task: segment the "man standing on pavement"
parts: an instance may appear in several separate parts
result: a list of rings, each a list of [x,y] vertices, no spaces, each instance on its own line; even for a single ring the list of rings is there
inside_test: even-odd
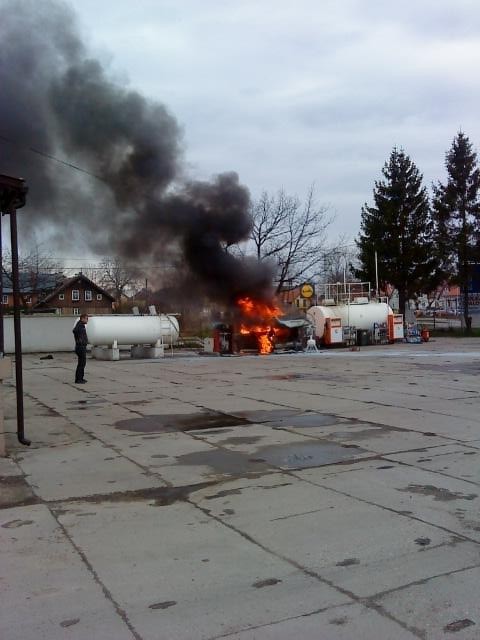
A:
[[[88,339],[86,328],[88,321],[88,314],[82,314],[79,320],[76,324],[73,330],[75,341],[75,352],[78,358],[78,362],[75,375],[75,383],[80,384],[84,384],[87,382],[84,378],[84,371],[86,363],[86,358]]]

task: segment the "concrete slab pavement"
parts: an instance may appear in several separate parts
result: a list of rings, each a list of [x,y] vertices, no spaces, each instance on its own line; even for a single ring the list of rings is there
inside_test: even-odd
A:
[[[193,495],[191,499],[236,530],[244,532],[259,544],[266,546],[281,557],[288,558],[328,583],[334,585],[359,598],[364,598],[429,577],[433,566],[442,573],[476,565],[480,558],[477,546],[452,533],[432,526],[401,513],[385,509],[325,490],[293,477],[288,484],[279,475],[247,481],[243,480],[229,484],[229,489],[215,493],[215,488],[208,488]],[[262,507],[253,508],[253,503]]]
[[[422,344],[261,357],[208,358],[181,354],[158,361],[87,362],[87,386],[72,385],[73,355],[57,353],[51,361],[28,355],[24,361],[26,432],[33,442],[30,449],[15,444],[12,388],[6,387],[9,459],[0,460],[0,553],[0,636],[2,640],[75,638],[155,640],[324,638],[329,640],[478,638],[479,624],[480,521],[478,517],[480,429],[478,421],[480,357],[479,341],[448,339]]]
[[[401,590],[381,596],[375,601],[381,606],[383,610],[401,618],[408,619],[411,625],[422,631],[422,636],[427,640],[433,640],[444,637],[462,638],[462,640],[477,640],[479,636],[478,623],[480,608],[479,600],[476,592],[480,577],[480,569],[476,567],[433,578],[427,582],[421,582]]]
[[[47,507],[43,505],[0,510],[0,569],[2,578],[0,584],[1,596],[0,637],[5,640],[23,640],[27,638],[84,640],[88,638],[103,640],[131,640],[132,635],[125,617],[96,579],[84,558],[73,545]]]
[[[188,503],[179,503],[160,507],[151,502],[141,502],[110,504],[106,502],[93,505],[76,503],[73,512],[66,508],[58,518],[74,541],[96,568],[99,578],[128,617],[141,638],[201,639],[240,630],[247,620],[250,627],[312,612],[320,607],[325,608],[351,601],[348,597],[268,552]],[[140,536],[143,544],[137,544]]]
[[[126,491],[133,491],[149,487],[165,486],[164,482],[133,463],[124,456],[112,455],[112,449],[96,440],[36,450],[23,452],[16,460],[34,491],[43,501],[55,501],[92,495]]]
[[[372,609],[358,604],[352,605],[333,608],[306,616],[301,616],[247,630],[240,633],[236,633],[221,637],[230,640],[290,640],[294,638],[301,638],[305,640],[333,639],[338,640],[371,640],[376,637],[385,640],[411,640],[419,636],[399,627],[396,623]]]

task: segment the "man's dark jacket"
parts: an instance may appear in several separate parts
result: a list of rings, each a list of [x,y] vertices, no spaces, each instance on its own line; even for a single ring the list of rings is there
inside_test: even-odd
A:
[[[88,343],[88,339],[85,324],[79,320],[75,326],[73,330],[75,341],[75,347],[86,347]]]

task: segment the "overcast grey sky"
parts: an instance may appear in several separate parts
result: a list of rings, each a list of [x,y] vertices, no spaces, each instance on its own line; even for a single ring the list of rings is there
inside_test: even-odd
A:
[[[147,95],[164,102],[183,126],[187,161],[194,176],[204,178],[221,171],[235,169],[255,197],[264,189],[273,192],[280,189],[303,196],[314,181],[319,202],[328,204],[337,217],[331,231],[354,237],[359,229],[361,204],[370,201],[374,182],[394,145],[403,146],[424,175],[426,184],[444,176],[444,157],[459,127],[465,131],[476,149],[480,142],[478,69],[480,60],[480,3],[476,0],[405,0],[401,3],[376,0],[250,0],[136,0],[76,0],[75,5],[88,42],[103,61],[110,60],[109,67]]]
[[[444,157],[457,131],[462,127],[476,149],[480,144],[478,67],[480,60],[480,3],[476,0],[405,0],[401,3],[375,0],[236,0],[75,0],[72,4],[77,13],[84,40],[91,51],[118,78],[147,97],[164,103],[181,125],[189,176],[203,179],[224,171],[236,170],[255,198],[265,189],[272,193],[279,189],[303,197],[311,184],[315,182],[318,203],[328,205],[336,218],[329,235],[345,234],[351,240],[358,234],[362,203],[371,202],[373,185],[394,145],[403,147],[424,174],[426,185],[444,176]]]

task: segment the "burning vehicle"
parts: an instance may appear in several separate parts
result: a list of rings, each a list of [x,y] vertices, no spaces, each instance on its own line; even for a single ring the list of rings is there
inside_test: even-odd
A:
[[[214,351],[221,354],[244,353],[256,353],[260,355],[267,355],[282,350],[302,350],[306,341],[306,337],[311,329],[310,323],[305,318],[286,318],[286,313],[276,303],[256,300],[252,297],[246,296],[236,299],[235,307],[231,314],[231,321],[227,323],[217,324],[214,331]]]
[[[239,334],[245,338],[249,337],[255,341],[260,354],[268,354],[273,352],[276,340],[279,336],[281,331],[277,325],[277,317],[284,315],[279,307],[255,300],[250,297],[238,298],[236,302],[239,314],[239,323],[238,330]]]

